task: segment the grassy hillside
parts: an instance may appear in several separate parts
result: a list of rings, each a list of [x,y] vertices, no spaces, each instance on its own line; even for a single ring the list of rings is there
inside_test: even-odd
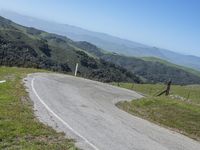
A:
[[[51,128],[39,122],[37,118],[34,115],[32,108],[32,104],[28,97],[24,87],[22,83],[22,80],[28,73],[39,72],[43,70],[32,69],[16,68],[0,67],[0,80],[7,80],[7,83],[0,83],[0,149],[12,150],[18,150],[16,149],[25,150],[42,150],[52,150],[56,149],[71,150],[76,150],[73,141],[65,138],[63,133],[58,133]]]
[[[143,118],[163,126],[179,132],[192,138],[200,141],[200,87],[199,85],[179,86],[173,85],[171,91],[169,98],[165,96],[157,97],[155,95],[162,91],[165,86],[160,84],[140,84],[120,83],[120,87],[122,87],[140,92],[145,94],[145,98],[137,100],[134,100],[130,102],[121,102],[117,104],[118,107],[132,114]],[[119,84],[114,84],[117,85]]]
[[[25,67],[29,67],[47,69],[54,71],[62,72],[67,73],[73,73],[76,63],[79,63],[79,68],[78,75],[84,77],[105,82],[117,81],[140,82],[140,79],[132,73],[121,67],[105,61],[97,59],[89,55],[75,45],[75,42],[65,37],[41,31],[33,28],[29,28],[18,25],[4,18],[0,17],[0,65],[11,66]]]
[[[159,62],[163,64],[168,66],[177,68],[183,70],[184,70],[193,74],[200,77],[200,71],[198,71],[194,69],[178,65],[174,64],[170,62],[159,58],[153,57],[142,57],[140,58],[146,61],[155,62]]]
[[[200,83],[200,77],[197,70],[195,73],[195,70],[184,68],[180,66],[174,65],[167,63],[163,63],[166,61],[159,59],[159,61],[149,61],[141,59],[134,57],[129,57],[113,53],[106,53],[104,52],[100,49],[95,46],[91,45],[90,43],[84,42],[79,42],[75,45],[80,48],[90,53],[95,56],[100,58],[106,61],[111,62],[123,67],[142,78],[144,82],[151,83],[155,83],[166,82],[170,79],[172,79],[173,83],[176,84],[196,84]]]

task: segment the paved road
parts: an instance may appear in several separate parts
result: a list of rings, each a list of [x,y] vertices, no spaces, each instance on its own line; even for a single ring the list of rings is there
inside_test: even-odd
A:
[[[128,90],[93,81],[60,74],[52,74],[39,73],[35,74],[32,74],[27,77],[25,81],[27,87],[34,104],[35,113],[42,122],[51,126],[57,130],[65,132],[67,136],[76,140],[76,145],[81,148],[87,150],[200,150],[200,143],[199,143],[180,134],[158,126],[149,122],[129,114],[115,107],[116,102],[124,100],[129,100],[142,97],[142,96],[133,91]]]

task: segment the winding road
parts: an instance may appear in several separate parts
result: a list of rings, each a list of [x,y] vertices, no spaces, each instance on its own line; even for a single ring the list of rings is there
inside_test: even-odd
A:
[[[24,80],[31,99],[34,103],[35,114],[36,114],[40,121],[52,127],[58,131],[65,132],[66,136],[76,140],[76,146],[85,150],[200,150],[200,143],[180,134],[165,128],[159,126],[137,117],[131,115],[117,108],[115,104],[120,101],[130,100],[143,97],[136,92],[116,87],[106,84],[81,78],[61,74],[45,73],[34,73],[36,74],[31,74]]]

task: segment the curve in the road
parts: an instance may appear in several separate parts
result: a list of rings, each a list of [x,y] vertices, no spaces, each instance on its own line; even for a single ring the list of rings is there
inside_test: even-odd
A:
[[[35,113],[41,121],[56,129],[56,130],[65,132],[67,136],[76,140],[76,145],[81,148],[87,150],[200,150],[200,143],[180,134],[131,115],[117,108],[114,104],[120,101],[139,98],[143,97],[136,92],[116,87],[98,82],[70,76],[58,74],[38,73],[36,74],[32,74],[27,77],[26,82],[30,96],[34,103]]]
[[[90,142],[84,137],[79,133],[76,131],[65,121],[50,108],[49,107],[40,97],[36,91],[36,89],[34,87],[34,82],[35,78],[33,78],[31,82],[31,86],[34,93],[38,99],[50,113],[54,115],[54,117],[55,117],[61,122],[70,130],[75,134],[81,138],[88,144],[93,148],[95,149],[93,150],[99,150],[95,145]]]

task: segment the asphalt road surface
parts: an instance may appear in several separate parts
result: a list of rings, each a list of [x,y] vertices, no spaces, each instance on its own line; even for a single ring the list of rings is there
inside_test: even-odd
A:
[[[200,143],[180,134],[165,128],[159,126],[129,114],[119,109],[115,105],[117,102],[139,98],[143,97],[142,96],[133,91],[120,88],[98,82],[66,75],[45,73],[30,74],[25,80],[25,82],[31,98],[34,103],[35,114],[36,114],[40,121],[52,127],[58,131],[62,131],[65,132],[67,137],[75,139],[78,147],[85,150],[200,150]]]

